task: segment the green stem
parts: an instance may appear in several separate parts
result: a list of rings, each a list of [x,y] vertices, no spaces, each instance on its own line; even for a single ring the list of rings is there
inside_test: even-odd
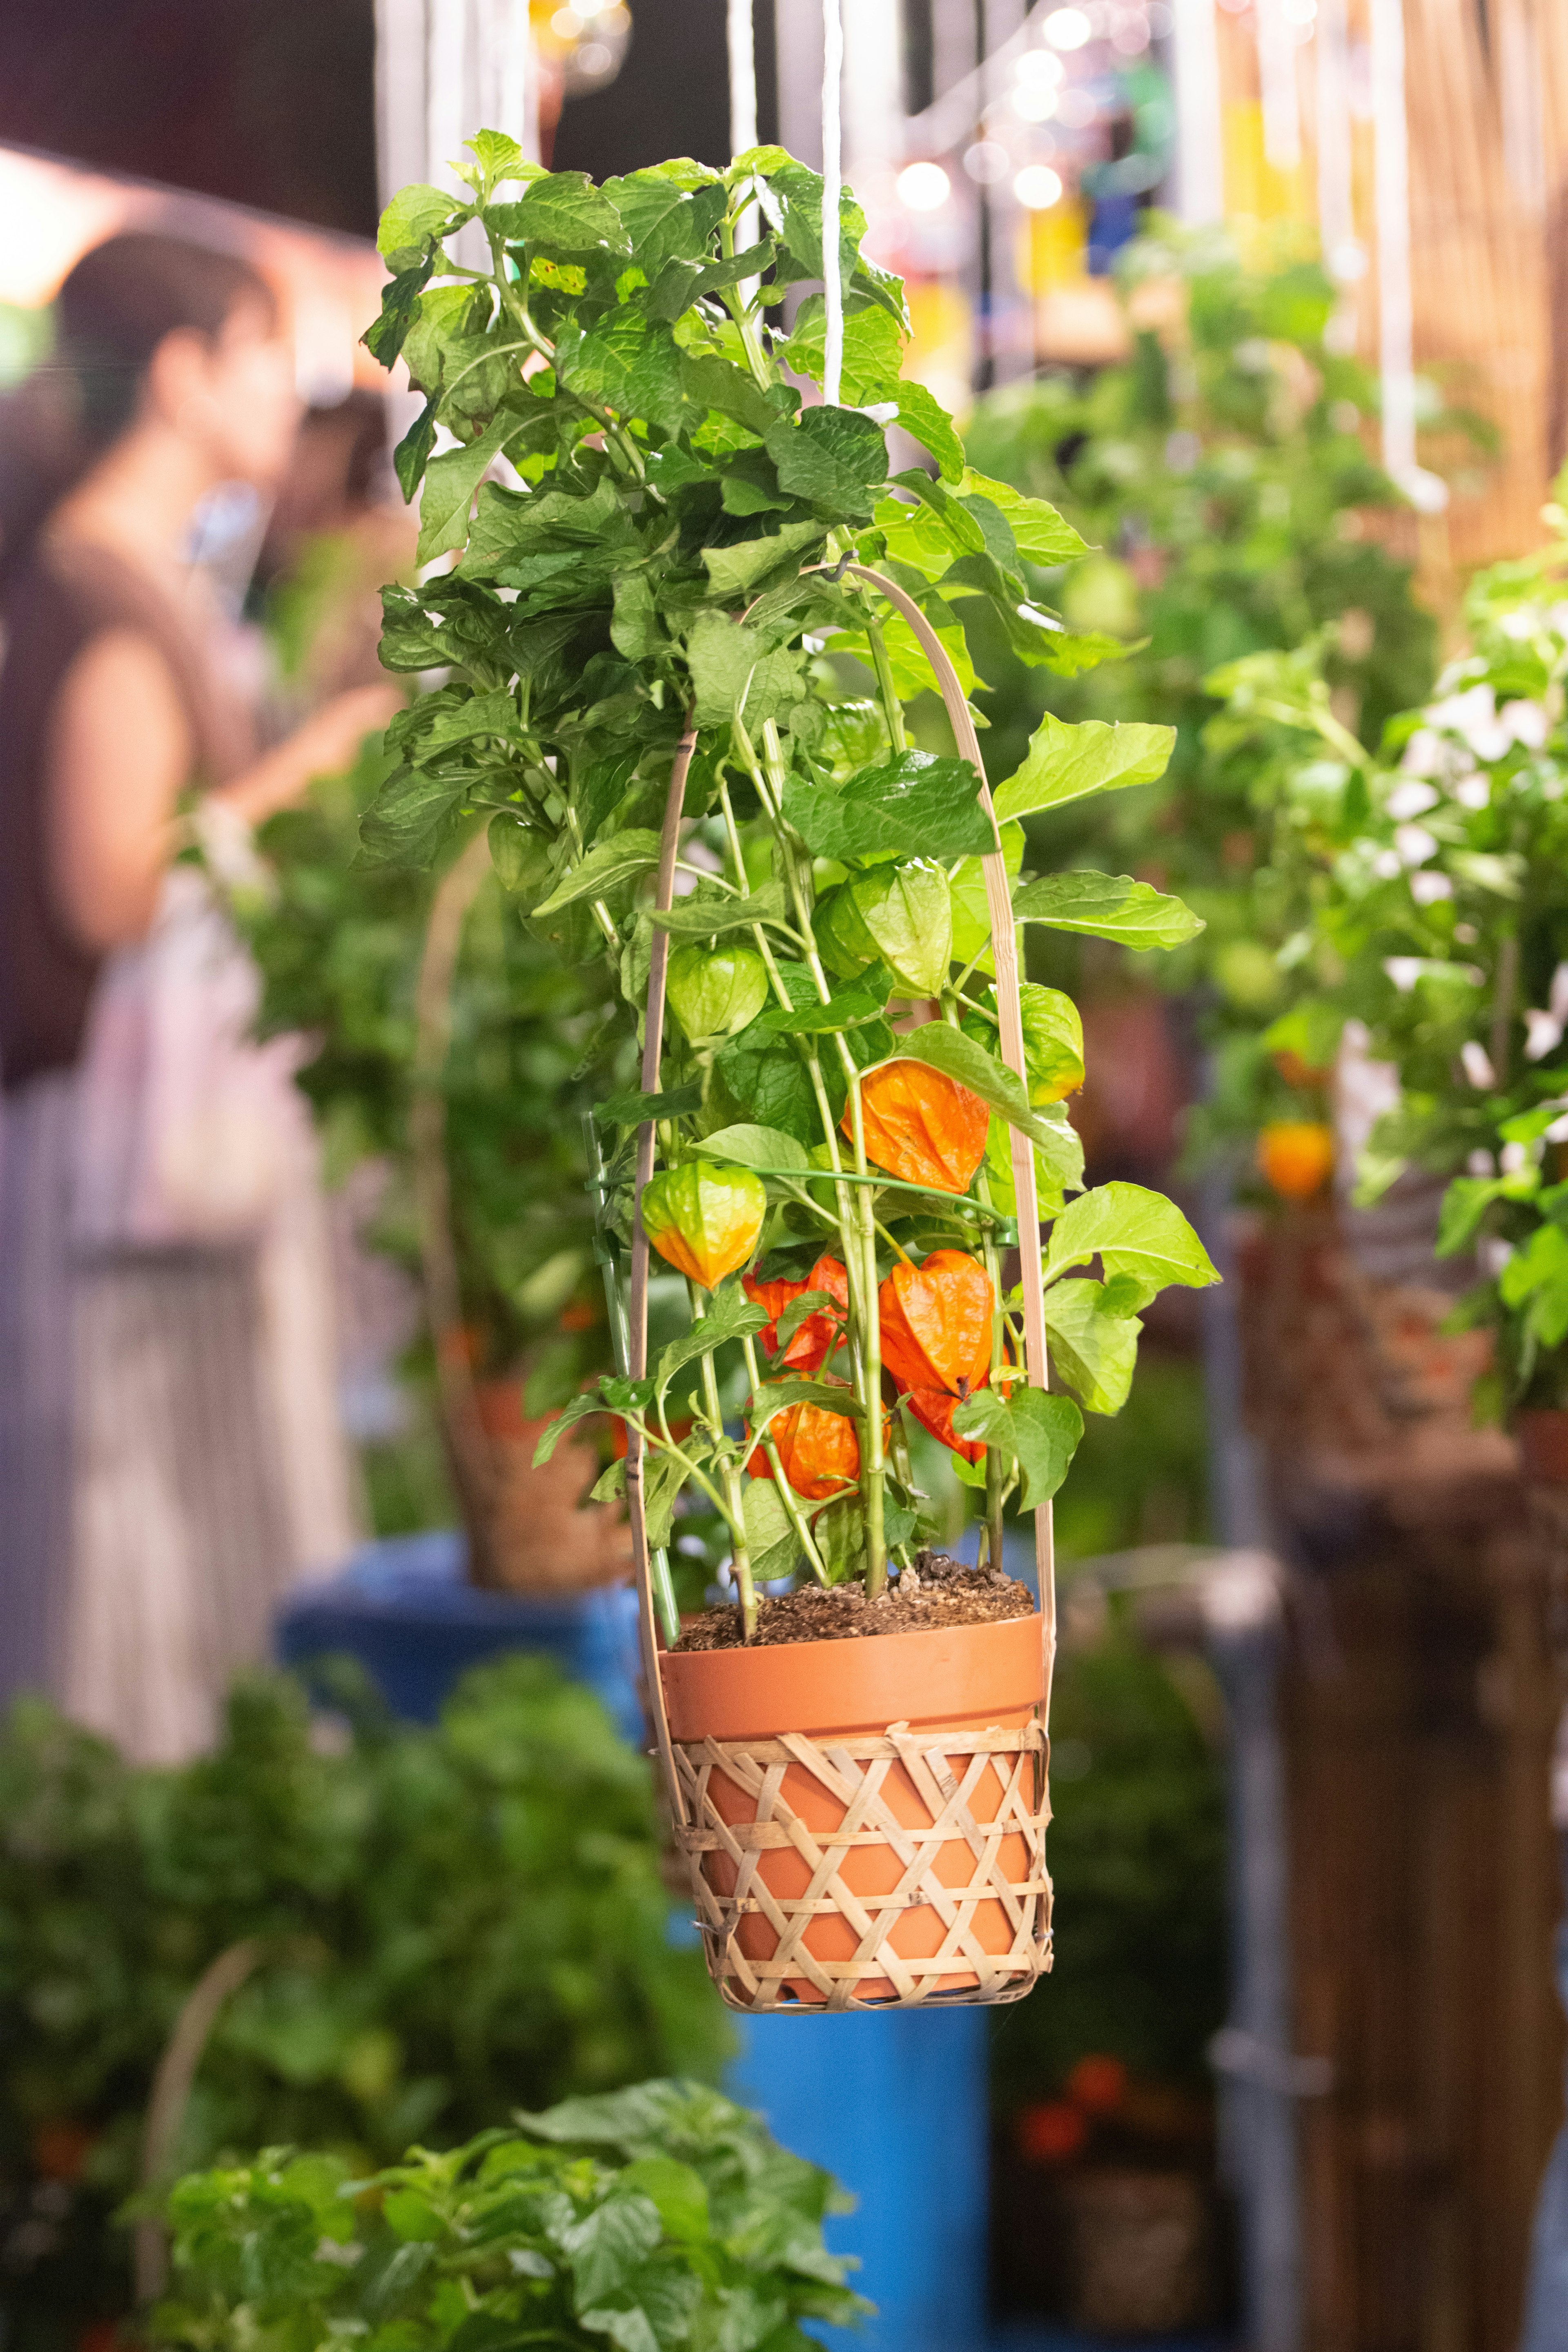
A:
[[[733,1550],[732,1566],[740,1596],[744,1639],[748,1643],[755,1637],[757,1607],[745,1532],[742,1490],[740,1475],[733,1461],[725,1460],[721,1470],[727,1503],[723,1515],[729,1524]],[[700,1357],[700,1371],[706,1412],[716,1439],[721,1441],[725,1433],[711,1349]],[[689,1281],[688,1287],[694,1321],[703,1319],[706,1311],[700,1287]]]
[[[830,1581],[795,1490],[788,1480],[770,1425],[761,1441],[790,1525],[817,1580],[825,1586]],[[742,1344],[753,1402],[765,1405],[765,1396],[752,1338],[745,1336]]]
[[[866,625],[892,751],[897,753],[907,749],[907,737],[901,707],[894,682],[883,632],[879,623],[868,613]]]

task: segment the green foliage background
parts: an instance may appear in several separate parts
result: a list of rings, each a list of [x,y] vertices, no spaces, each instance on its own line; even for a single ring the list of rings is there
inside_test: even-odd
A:
[[[333,1753],[312,1729],[302,1689],[288,1676],[258,1675],[237,1686],[216,1751],[178,1770],[136,1769],[38,1700],[19,1704],[0,1740],[0,2230],[9,2347],[35,2352],[72,2345],[82,2323],[128,2307],[124,2237],[109,2218],[135,2183],[142,2117],[153,2072],[191,1987],[214,1958],[245,1937],[263,1939],[264,1962],[224,2011],[202,2063],[176,2154],[183,2167],[285,2139],[339,2155],[360,2172],[398,2157],[412,2139],[447,2146],[526,2105],[668,2071],[713,2077],[728,2052],[728,2033],[699,1953],[671,1949],[649,1774],[592,1696],[539,1659],[518,1655],[468,1676],[433,1729],[391,1725],[360,1683],[342,1684],[354,1725]],[[79,2147],[79,2169],[50,2154],[63,2140]]]

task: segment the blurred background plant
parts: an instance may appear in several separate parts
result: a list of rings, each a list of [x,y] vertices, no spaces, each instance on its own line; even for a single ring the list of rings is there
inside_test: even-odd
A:
[[[1176,726],[1176,748],[1163,780],[1035,824],[1040,862],[1126,869],[1181,894],[1208,924],[1197,941],[1160,961],[1160,986],[1179,992],[1205,981],[1225,1024],[1256,1024],[1283,1001],[1283,983],[1254,927],[1268,889],[1266,824],[1256,801],[1257,751],[1246,743],[1205,738],[1217,701],[1205,682],[1217,666],[1263,649],[1294,647],[1324,632],[1324,674],[1335,716],[1365,745],[1376,745],[1385,721],[1427,690],[1436,661],[1436,626],[1414,599],[1410,566],[1389,551],[1405,502],[1365,447],[1377,401],[1372,373],[1342,347],[1335,289],[1301,225],[1281,221],[1194,230],[1151,214],[1147,232],[1122,249],[1116,270],[1131,355],[1086,378],[1060,373],[1004,389],[979,403],[966,436],[975,465],[1058,504],[1096,550],[1057,579],[1053,591],[1071,624],[1125,640],[1126,659],[1077,679],[1026,671],[999,642],[977,649],[995,757],[1005,773],[1046,707],[1062,717],[1152,720]],[[1447,407],[1428,383],[1425,455],[1463,467],[1490,446],[1489,426]],[[1038,976],[1094,990],[1128,971],[1126,956],[1053,936]]]
[[[69,2352],[87,2326],[129,2309],[128,2233],[112,2217],[136,2184],[153,2074],[195,1985],[217,1957],[254,1939],[255,1966],[218,2015],[171,2152],[170,2173],[284,2141],[336,2155],[358,2172],[395,2159],[412,2140],[445,2147],[526,2107],[663,2073],[715,2080],[731,2041],[699,1953],[672,1948],[648,1767],[618,1738],[597,1699],[538,1657],[518,1655],[470,1674],[432,1729],[392,1724],[365,1684],[340,1670],[337,1713],[312,1727],[302,1688],[287,1675],[258,1675],[237,1685],[216,1752],[177,1770],[136,1769],[38,1700],[19,1706],[0,1737],[0,2271],[11,2352]]]
[[[1563,688],[1568,665],[1568,512],[1558,503],[1544,509],[1554,541],[1537,554],[1480,573],[1465,601],[1467,651],[1443,671],[1433,698],[1394,721],[1374,755],[1336,724],[1321,638],[1287,656],[1256,655],[1226,667],[1210,683],[1229,698],[1208,736],[1258,763],[1259,805],[1269,812],[1271,887],[1254,902],[1258,939],[1273,954],[1289,1001],[1264,1033],[1233,1049],[1220,1111],[1234,1123],[1255,1122],[1268,1064],[1325,1093],[1332,1069],[1344,1188],[1368,1207],[1402,1183],[1447,1180],[1437,1222],[1437,1253],[1479,1274],[1451,1323],[1490,1328],[1496,1350],[1477,1398],[1483,1417],[1568,1404],[1568,1186],[1563,1182],[1562,1148],[1568,1136],[1568,748]]]

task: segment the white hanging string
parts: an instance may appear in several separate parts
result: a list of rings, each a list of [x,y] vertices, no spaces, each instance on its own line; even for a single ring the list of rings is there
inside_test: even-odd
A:
[[[497,128],[515,139],[528,161],[539,161],[539,130],[537,110],[537,85],[532,65],[529,0],[492,0],[491,37],[495,48],[494,78],[497,93]]]
[[[752,0],[727,0],[727,30],[730,116],[730,143],[731,159],[757,145],[757,96]]]
[[[451,164],[462,154],[462,143],[468,126],[464,119],[468,58],[468,0],[431,0],[426,30],[426,150],[425,177],[437,186],[451,186]]]
[[[1295,45],[1281,0],[1256,0],[1255,16],[1262,109],[1264,155],[1268,164],[1280,172],[1293,172],[1300,163],[1301,152]]]
[[[1383,457],[1385,470],[1420,510],[1435,513],[1447,504],[1447,485],[1417,464],[1408,142],[1405,99],[1403,0],[1371,0],[1371,73],[1375,148],[1374,178],[1376,220]]]
[[[1319,0],[1316,26],[1316,144],[1317,206],[1323,263],[1337,278],[1352,275],[1356,261],[1352,194],[1347,0]]]
[[[839,0],[823,0],[824,53],[822,96],[823,187],[822,208],[823,267],[825,296],[824,403],[834,406],[840,403],[843,346],[843,293],[840,272],[841,88],[843,59],[843,31]]]
[[[1182,220],[1192,227],[1221,221],[1225,209],[1221,87],[1214,0],[1174,0],[1173,20],[1177,142],[1178,208]]]

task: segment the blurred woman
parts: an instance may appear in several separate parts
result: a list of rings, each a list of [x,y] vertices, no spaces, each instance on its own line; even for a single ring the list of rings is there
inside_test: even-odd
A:
[[[223,482],[272,488],[287,469],[298,421],[289,351],[267,283],[243,261],[159,235],[114,237],[79,260],[59,289],[53,361],[0,417],[0,1694],[32,1686],[143,1759],[173,1759],[202,1745],[234,1666],[263,1654],[277,1594],[351,1530],[346,1464],[318,1474],[314,1534],[301,1524],[286,1391],[272,1376],[277,1323],[301,1276],[278,1280],[272,1245],[308,1212],[312,1168],[279,1053],[244,1041],[255,990],[237,946],[190,867],[175,865],[186,795],[229,821],[258,822],[344,764],[399,700],[384,685],[341,695],[262,758],[215,655],[216,624],[187,557],[195,510]]]

